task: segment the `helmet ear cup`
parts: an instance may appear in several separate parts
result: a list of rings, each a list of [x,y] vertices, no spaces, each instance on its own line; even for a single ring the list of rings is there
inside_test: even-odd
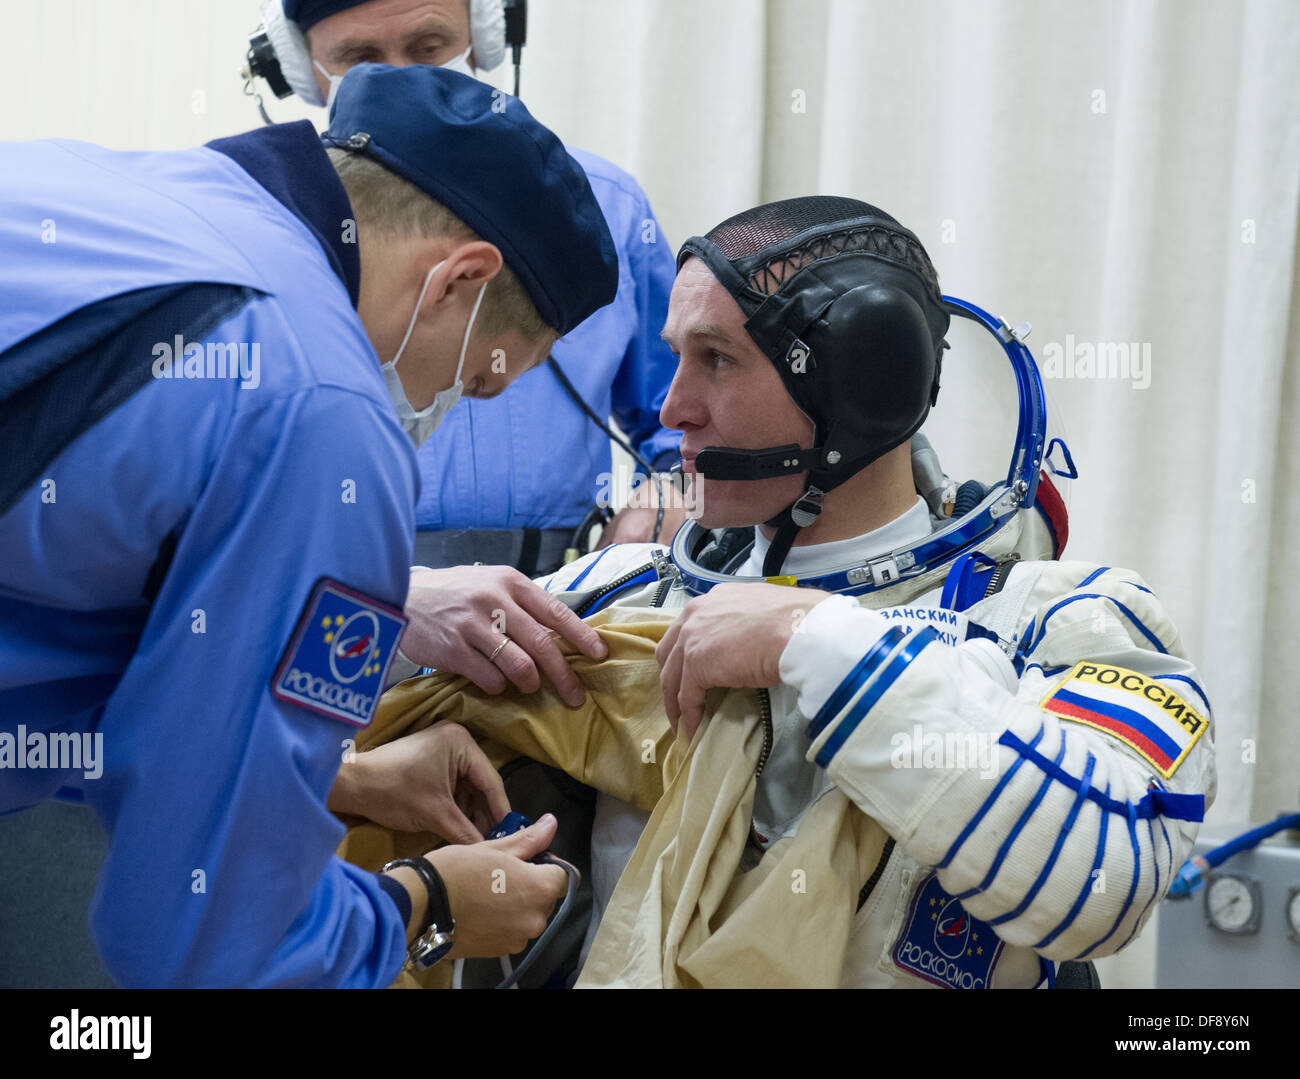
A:
[[[920,427],[929,411],[938,372],[938,351],[933,333],[922,307],[908,291],[895,285],[878,283],[851,288],[826,309],[809,332],[809,345],[819,360],[820,389],[827,425],[825,451],[840,453],[836,470],[849,475],[909,438]],[[875,449],[868,458],[863,456],[865,446]]]

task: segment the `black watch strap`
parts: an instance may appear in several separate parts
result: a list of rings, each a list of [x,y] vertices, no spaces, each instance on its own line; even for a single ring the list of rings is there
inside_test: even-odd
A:
[[[421,934],[431,925],[436,925],[444,932],[450,932],[454,927],[450,905],[444,882],[435,867],[427,858],[421,856],[414,858],[396,859],[385,864],[381,869],[380,873],[386,873],[400,866],[405,866],[414,870],[420,877],[426,889],[427,898],[425,915],[417,931],[417,935]]]
[[[382,867],[381,874],[400,866],[406,866],[414,870],[425,884],[427,896],[425,917],[415,940],[408,950],[407,966],[417,971],[424,971],[446,956],[454,946],[454,922],[445,885],[435,867],[424,857],[393,860]]]

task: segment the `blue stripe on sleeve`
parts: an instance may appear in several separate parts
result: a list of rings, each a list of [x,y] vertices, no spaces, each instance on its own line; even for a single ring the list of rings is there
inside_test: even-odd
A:
[[[808,726],[807,733],[810,740],[815,739],[831,719],[842,711],[857,691],[872,675],[907,632],[900,626],[894,626],[873,645],[831,695]]]
[[[1204,795],[1177,795],[1157,789],[1150,790],[1136,805],[1110,798],[1091,787],[1086,796],[1108,812],[1127,816],[1131,812],[1139,819],[1155,816],[1200,822],[1204,815]],[[1043,757],[1008,730],[1000,736],[999,743],[1006,745],[1030,760],[1039,768],[1072,789],[1078,785],[1078,780]]]
[[[936,869],[944,869],[949,865],[959,849],[998,799],[1019,768],[1028,758],[1020,754],[1003,776],[978,811],[968,822],[950,847],[942,860],[936,865]],[[1043,737],[1046,730],[1041,726],[1028,745],[1028,748],[1036,747]]]
[[[1154,837],[1154,821],[1148,818],[1148,832],[1151,849],[1154,880],[1152,893],[1135,923],[1134,928],[1129,937],[1121,946],[1121,950],[1130,942],[1144,923],[1148,913],[1153,905],[1161,898],[1159,862]]]
[[[1087,586],[1111,568],[1109,567],[1101,567],[1090,574],[1076,586],[1072,591],[1076,591]]]
[[[1052,776],[1045,775],[1041,784],[1033,799],[1023,812],[1010,832],[1004,840],[984,880],[978,885],[955,896],[959,901],[986,890],[996,877],[1012,845],[1036,810],[1052,784]],[[1066,750],[1067,740],[1063,737],[1054,763],[1058,768]]]
[[[1070,910],[1057,926],[1043,938],[1032,946],[1037,951],[1049,946],[1067,928],[1072,924],[1085,903],[1091,891],[1092,884],[1103,861],[1108,828],[1109,814],[1103,813],[1101,817],[1101,827],[1093,863],[1088,876],[1085,880],[1075,901]],[[1105,797],[1109,801],[1109,783],[1106,784]]]
[[[871,687],[864,692],[825,742],[815,758],[815,763],[825,768],[857,727],[865,714],[871,709],[902,674],[914,659],[929,645],[939,638],[938,632],[931,626],[908,636]]]
[[[1140,879],[1140,851],[1136,833],[1136,814],[1131,812],[1128,818],[1129,836],[1134,858],[1134,871],[1128,894],[1110,930],[1100,939],[1077,958],[1082,959],[1100,947],[1115,934],[1130,908]]]
[[[1153,869],[1155,876],[1152,894],[1148,899],[1128,936],[1117,950],[1121,950],[1128,946],[1144,925],[1147,914],[1150,909],[1161,897],[1159,882],[1159,870],[1153,833],[1151,837],[1151,845]],[[1149,832],[1151,828],[1151,822],[1149,821]]]
[[[1148,830],[1151,848],[1154,878],[1154,884],[1153,899],[1160,894],[1160,873],[1154,838],[1154,820],[1148,817]]]
[[[1089,751],[1087,758],[1085,769],[1073,804],[1066,820],[1058,835],[1050,855],[1032,886],[1018,906],[1010,912],[989,920],[989,925],[997,925],[1020,916],[1036,897],[1053,869],[1065,841],[1073,827],[1086,798],[1086,791],[1090,786],[1096,762],[1095,756]]]
[[[1049,619],[1058,611],[1069,604],[1086,599],[1099,599],[1109,602],[1122,612],[1135,627],[1140,631],[1160,654],[1169,654],[1167,650],[1160,641],[1127,607],[1110,596],[1101,594],[1082,594],[1069,597],[1056,604],[1047,612],[1028,653],[1032,653],[1042,641]]]

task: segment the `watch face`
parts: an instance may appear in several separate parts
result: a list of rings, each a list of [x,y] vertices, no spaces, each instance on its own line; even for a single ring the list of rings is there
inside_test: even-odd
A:
[[[417,970],[426,970],[446,956],[454,945],[454,930],[442,933],[435,923],[412,946],[409,957],[412,964]]]

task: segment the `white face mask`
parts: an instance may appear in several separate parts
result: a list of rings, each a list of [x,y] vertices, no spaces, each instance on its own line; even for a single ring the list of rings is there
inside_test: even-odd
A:
[[[487,282],[481,286],[471,312],[462,343],[457,370],[452,386],[438,392],[429,406],[419,412],[413,408],[406,395],[396,367],[416,324],[423,298],[434,273],[443,264],[444,260],[433,267],[426,276],[405,335],[393,359],[381,367],[387,388],[403,428],[417,448],[432,434],[448,411],[460,400],[463,389],[461,375],[472,328],[482,301]]]
[[[476,79],[476,74],[469,60],[472,51],[472,47],[467,49],[464,53],[441,65],[444,69],[458,72]]]
[[[339,86],[343,80],[343,75],[333,75],[326,69],[317,60],[313,60],[313,65],[329,80],[329,87],[326,99],[325,106],[327,110],[331,108],[337,94]]]

